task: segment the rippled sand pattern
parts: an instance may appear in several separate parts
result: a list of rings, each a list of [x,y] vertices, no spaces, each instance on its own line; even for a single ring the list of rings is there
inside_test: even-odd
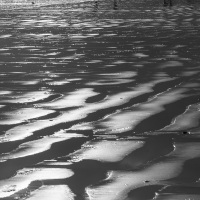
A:
[[[163,2],[158,0],[92,0],[66,0],[48,0],[44,1],[36,0],[2,0],[0,6],[0,194],[0,199],[11,200],[17,199],[38,200],[65,200],[148,200],[152,199],[161,200],[200,200],[200,194],[200,44],[200,3],[195,0],[173,0],[173,6],[163,7]]]

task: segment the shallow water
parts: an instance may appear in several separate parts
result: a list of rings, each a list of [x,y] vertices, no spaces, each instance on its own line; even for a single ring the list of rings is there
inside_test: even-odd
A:
[[[200,17],[200,2],[193,0],[178,0],[173,2],[173,6],[163,7],[163,2],[158,0],[109,0],[46,1],[1,1],[0,8],[0,89],[0,199],[37,199],[104,200],[199,199],[200,175],[199,171],[200,163],[200,151],[199,147],[200,133],[199,119],[200,115],[200,70],[199,47]]]

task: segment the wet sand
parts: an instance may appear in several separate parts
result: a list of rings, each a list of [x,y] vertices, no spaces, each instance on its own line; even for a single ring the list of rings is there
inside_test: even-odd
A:
[[[0,199],[11,200],[18,199],[37,200],[41,199],[76,200],[181,200],[185,199],[200,200],[200,127],[199,123],[200,117],[200,54],[199,37],[200,27],[200,3],[194,0],[178,0],[173,2],[173,6],[164,7],[162,1],[154,0],[137,0],[61,1],[8,1],[1,1],[0,10],[0,143]]]

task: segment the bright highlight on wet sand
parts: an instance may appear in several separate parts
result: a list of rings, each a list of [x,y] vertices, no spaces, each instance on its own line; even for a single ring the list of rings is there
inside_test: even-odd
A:
[[[65,200],[181,200],[185,199],[200,200],[200,122],[200,47],[199,43],[200,19],[200,3],[195,0],[109,0],[33,0],[1,0],[0,5],[0,165],[0,199],[11,200],[19,199],[36,200]]]

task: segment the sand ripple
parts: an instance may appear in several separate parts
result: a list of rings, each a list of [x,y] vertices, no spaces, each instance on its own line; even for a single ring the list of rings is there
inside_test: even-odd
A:
[[[0,7],[1,14],[0,23],[0,130],[0,198],[12,200],[17,199],[34,199],[105,200],[156,199],[160,200],[199,199],[199,183],[200,177],[199,168],[200,110],[199,97],[200,93],[199,44],[199,35],[200,3],[194,0],[188,1],[181,0],[173,1],[174,7],[163,7],[162,1],[141,0],[125,1],[113,0],[109,1],[71,0],[49,0],[42,2],[38,0],[31,2],[24,0],[14,1],[10,0],[6,1],[2,0]]]

